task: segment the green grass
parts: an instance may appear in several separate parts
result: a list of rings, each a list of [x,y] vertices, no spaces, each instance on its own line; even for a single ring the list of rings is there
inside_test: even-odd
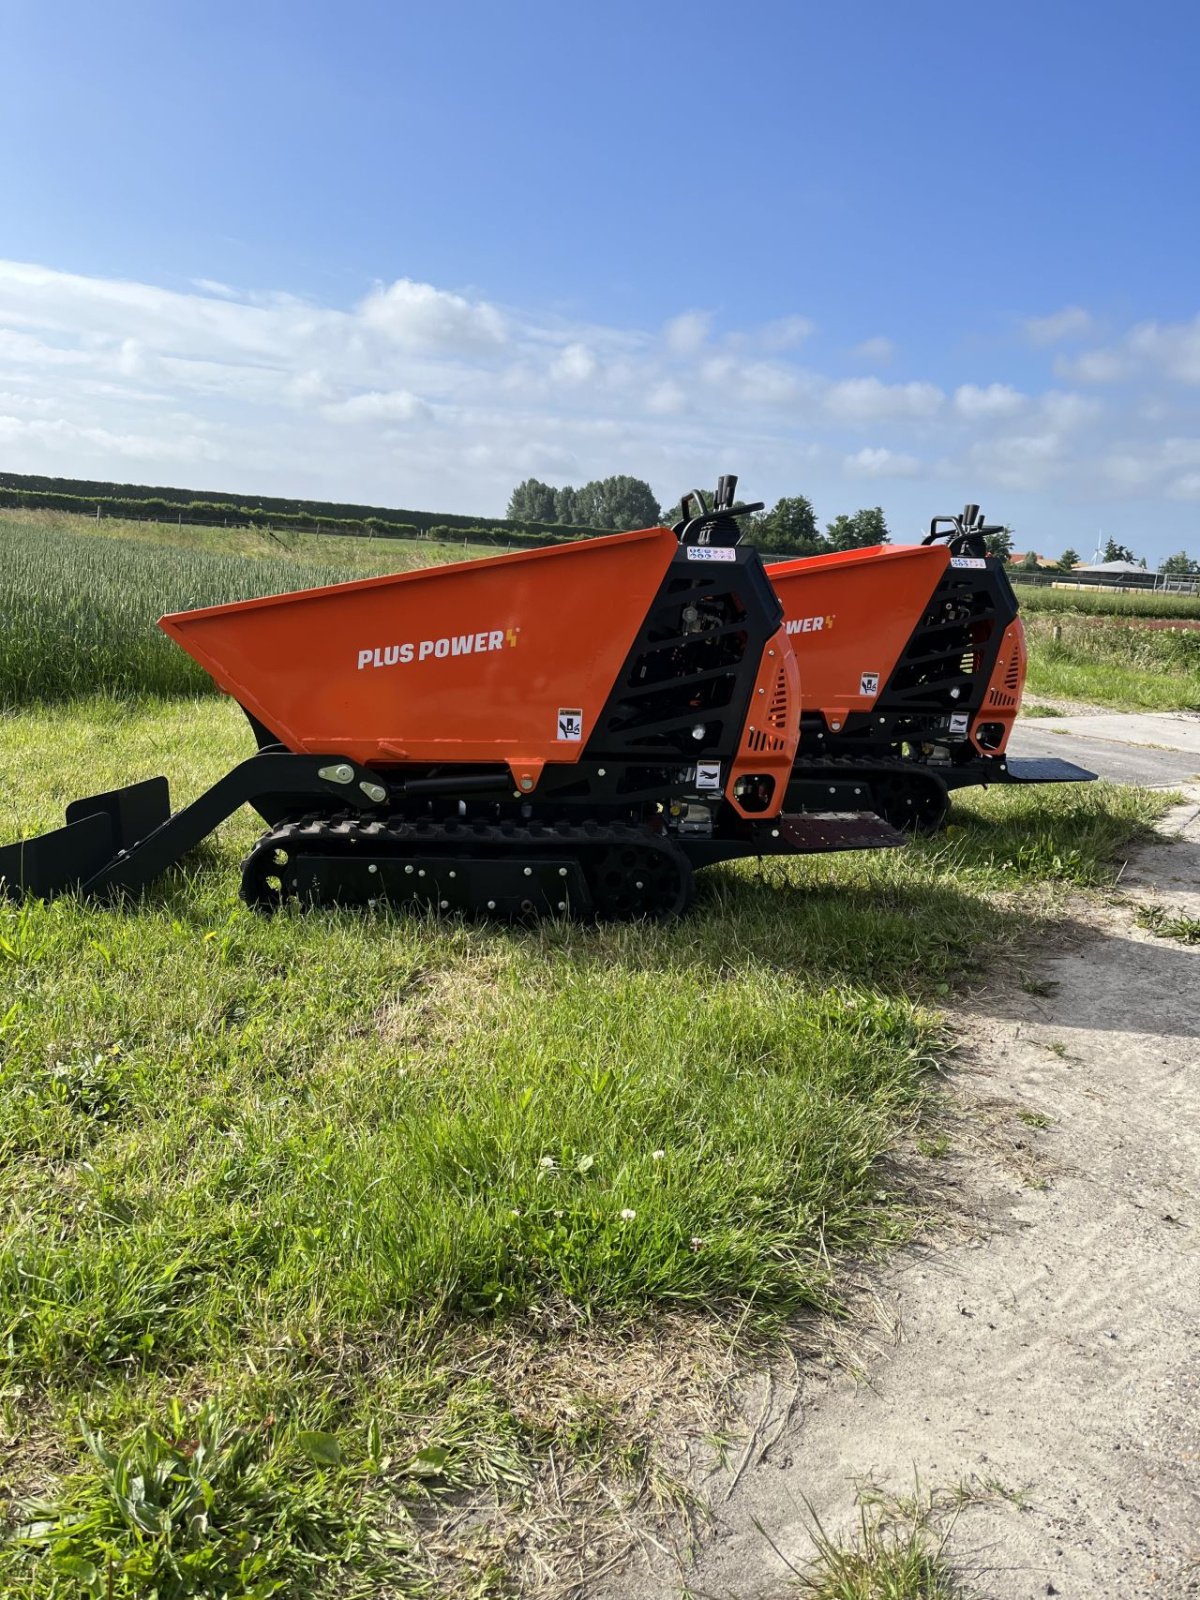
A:
[[[155,626],[159,616],[167,612],[464,558],[479,551],[424,541],[409,542],[288,535],[283,545],[255,530],[175,528],[171,525],[101,522],[49,513],[0,514],[0,706],[66,699],[94,692],[184,694],[215,692],[209,677]]]
[[[697,912],[673,927],[507,928],[333,911],[258,919],[236,901],[237,862],[257,830],[241,816],[136,906],[0,905],[0,1440],[12,1510],[0,1562],[0,1595],[499,1595],[521,1558],[483,1523],[442,1534],[432,1507],[459,1489],[489,1487],[507,1500],[530,1495],[549,1453],[569,1464],[598,1405],[575,1340],[619,1346],[623,1329],[717,1323],[770,1328],[799,1308],[836,1302],[838,1252],[872,1250],[904,1233],[912,1211],[885,1159],[913,1131],[943,1035],[937,1009],[982,967],[1034,933],[1069,889],[1112,882],[1113,864],[1164,804],[1159,796],[1098,785],[971,798],[946,836],[901,851],[711,871]],[[185,801],[250,746],[238,712],[223,700],[98,701],[28,709],[0,723],[0,838],[53,825],[72,794],[167,769]],[[557,1350],[571,1379],[541,1400],[536,1373]]]
[[[1028,613],[1047,612],[1125,616],[1144,618],[1200,618],[1200,596],[1168,593],[1123,593],[1092,589],[1055,589],[1048,586],[1024,584],[1017,578],[1014,583],[1022,611]]]
[[[1029,648],[1028,691],[1052,698],[1072,699],[1128,710],[1164,711],[1200,707],[1200,630],[1150,629],[1122,626],[1120,622],[1099,622],[1078,618],[1052,617],[1042,614],[1024,618]]]
[[[1138,925],[1159,936],[1189,945],[1200,945],[1200,918],[1180,913],[1174,913],[1164,906],[1146,906],[1139,909],[1136,918]]]

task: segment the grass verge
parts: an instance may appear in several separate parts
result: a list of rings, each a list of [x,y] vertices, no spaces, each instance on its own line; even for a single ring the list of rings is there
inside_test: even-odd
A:
[[[1165,711],[1200,708],[1200,631],[1175,629],[1153,630],[1123,626],[1118,622],[1055,618],[1042,613],[1025,618],[1029,652],[1028,691],[1052,698],[1089,702],[1126,710]]]
[[[1097,786],[997,793],[962,803],[947,835],[904,851],[711,871],[697,913],[671,928],[492,927],[333,911],[258,919],[236,901],[236,863],[257,830],[242,816],[136,906],[0,905],[0,1458],[10,1506],[0,1560],[0,1595],[494,1595],[537,1590],[530,1520],[447,1516],[462,1492],[528,1509],[547,1473],[614,1473],[629,1497],[657,1493],[643,1433],[632,1441],[627,1418],[657,1345],[684,1369],[712,1326],[770,1329],[799,1308],[836,1303],[838,1252],[869,1252],[905,1234],[912,1209],[886,1178],[885,1156],[913,1129],[942,1039],[938,1008],[978,967],[1027,938],[1070,889],[1112,881],[1113,863],[1162,808],[1159,796]],[[52,826],[73,794],[167,769],[182,802],[232,764],[249,744],[235,708],[212,700],[95,701],[11,715],[0,727],[2,836]]]

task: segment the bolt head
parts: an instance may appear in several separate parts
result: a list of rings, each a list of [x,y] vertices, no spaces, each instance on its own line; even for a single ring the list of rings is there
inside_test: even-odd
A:
[[[410,875],[414,872],[414,868],[411,864],[407,864],[404,869],[406,875]]]
[[[529,777],[523,777],[520,781],[520,786],[522,790],[527,791],[533,788],[533,780]]]
[[[368,872],[371,874],[377,874],[379,870],[377,864],[371,862],[368,866]]]
[[[492,910],[496,910],[496,902],[493,900],[487,900],[487,909]]]
[[[532,875],[532,868],[527,866],[524,870],[524,875],[528,877]]]

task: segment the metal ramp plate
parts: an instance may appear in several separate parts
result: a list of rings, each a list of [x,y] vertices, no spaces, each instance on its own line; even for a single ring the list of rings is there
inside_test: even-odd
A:
[[[109,814],[98,812],[42,835],[0,847],[0,894],[13,898],[26,894],[40,898],[49,898],[58,893],[76,888],[100,870],[112,856],[114,850],[112,824]]]
[[[1097,774],[1065,760],[1056,758],[1008,758],[1006,764],[1008,781],[1019,783],[1055,783],[1095,781]]]
[[[777,823],[781,840],[791,851],[810,853],[900,847],[907,843],[906,836],[872,812],[806,812],[780,816]]]

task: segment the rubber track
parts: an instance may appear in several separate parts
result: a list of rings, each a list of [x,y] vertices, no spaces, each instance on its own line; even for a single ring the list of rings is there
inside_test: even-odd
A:
[[[360,860],[386,856],[398,858],[432,849],[466,858],[482,850],[521,857],[545,850],[598,852],[609,848],[636,847],[664,855],[683,878],[690,881],[690,863],[674,841],[644,825],[594,822],[541,824],[535,823],[409,820],[392,816],[385,820],[348,812],[334,817],[314,814],[277,826],[262,836],[242,863],[243,885],[256,867],[272,867],[274,851],[328,855],[344,852]]]

